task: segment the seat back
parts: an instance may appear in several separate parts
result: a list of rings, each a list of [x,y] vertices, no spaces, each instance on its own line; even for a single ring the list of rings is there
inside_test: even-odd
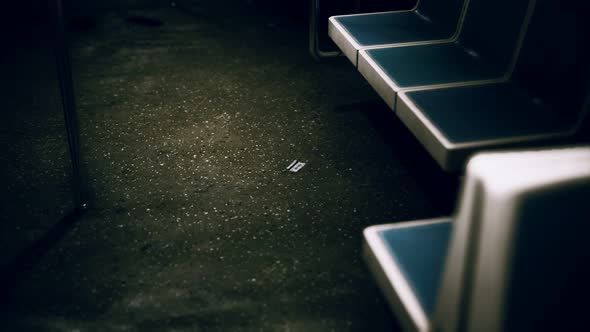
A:
[[[558,108],[562,115],[576,117],[581,113],[590,88],[590,32],[590,20],[586,17],[588,12],[586,2],[565,2],[557,0],[537,0],[535,11],[533,16],[511,79],[540,102],[552,108]]]
[[[534,10],[536,0],[470,0],[466,12],[462,29],[458,39],[459,44],[464,47],[475,57],[479,58],[494,68],[501,71],[508,70],[518,50],[519,43],[528,25],[530,16]]]
[[[477,224],[471,221],[480,219],[481,208],[485,197],[483,178],[479,172],[468,166],[455,213],[452,234],[444,270],[438,294],[437,303],[432,320],[433,331],[448,332],[459,330],[459,322],[463,308],[465,286],[468,255],[473,252],[474,241],[472,235],[476,230]]]
[[[532,193],[520,205],[515,219],[521,221],[515,226],[507,277],[507,288],[501,311],[502,331],[573,331],[587,325],[586,318],[588,305],[583,305],[590,297],[588,283],[590,276],[587,271],[590,260],[590,243],[587,238],[590,233],[590,209],[588,203],[590,196],[590,181],[560,184],[553,188]],[[478,323],[472,320],[471,324],[475,327]]]
[[[587,202],[590,195],[590,147],[513,153],[489,153],[474,157],[469,163],[466,181],[454,227],[451,243],[433,322],[433,331],[499,331],[546,330],[550,326],[555,330],[565,330],[563,326],[585,326],[571,319],[571,312],[584,312],[572,298],[586,300],[590,287],[586,286],[589,277],[584,268],[590,258],[590,241],[584,239],[590,230],[590,207]]]
[[[451,34],[458,29],[459,22],[466,0],[450,0],[446,1],[434,0],[420,0],[416,8],[416,12],[424,19],[437,25],[438,29],[444,29],[447,33]]]

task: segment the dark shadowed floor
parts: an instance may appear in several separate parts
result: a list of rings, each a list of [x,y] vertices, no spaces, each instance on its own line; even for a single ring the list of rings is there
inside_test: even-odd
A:
[[[317,63],[308,55],[306,24],[275,7],[262,7],[252,0],[204,4],[180,1],[176,8],[160,5],[95,10],[72,14],[71,49],[85,163],[87,167],[92,207],[81,220],[65,228],[29,270],[17,271],[19,281],[3,285],[1,329],[10,331],[396,331],[396,324],[362,259],[362,230],[369,225],[438,216],[449,212],[454,196],[453,181],[446,178],[344,57]],[[298,174],[284,171],[294,159],[307,163]],[[42,81],[35,81],[31,89],[44,89]],[[26,61],[21,56],[11,61]]]

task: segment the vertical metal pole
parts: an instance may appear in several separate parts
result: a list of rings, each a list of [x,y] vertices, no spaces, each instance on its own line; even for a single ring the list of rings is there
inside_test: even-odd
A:
[[[319,21],[320,19],[320,8],[321,10],[320,0],[311,0],[311,10],[309,30],[309,49],[310,53],[314,59],[318,60],[323,58],[339,56],[342,53],[339,51],[334,51],[330,52],[321,50],[319,43],[320,25]]]
[[[69,52],[66,37],[66,32],[62,0],[55,0],[54,13],[54,24],[55,28],[54,45],[57,64],[58,76],[61,94],[68,142],[72,169],[74,198],[75,208],[83,210],[87,208],[87,201],[86,182],[83,178],[80,150],[80,140],[72,76],[69,56]]]

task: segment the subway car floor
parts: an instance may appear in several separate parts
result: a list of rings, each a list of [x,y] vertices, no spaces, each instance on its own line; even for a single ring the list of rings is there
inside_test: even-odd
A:
[[[273,8],[261,9],[253,2],[206,4],[195,1],[175,7],[161,6],[98,11],[73,19],[70,32],[72,61],[84,158],[91,195],[90,210],[63,233],[17,281],[2,285],[2,331],[396,331],[396,324],[362,259],[362,230],[369,225],[439,216],[451,211],[456,188],[453,176],[445,176],[344,57],[316,62],[308,54],[306,25]],[[285,170],[294,159],[307,163],[297,174]]]

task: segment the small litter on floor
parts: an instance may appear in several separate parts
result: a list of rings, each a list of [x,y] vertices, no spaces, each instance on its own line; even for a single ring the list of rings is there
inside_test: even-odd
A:
[[[307,163],[299,162],[298,160],[294,160],[287,168],[288,171],[296,173],[297,172],[303,168],[306,164]]]

